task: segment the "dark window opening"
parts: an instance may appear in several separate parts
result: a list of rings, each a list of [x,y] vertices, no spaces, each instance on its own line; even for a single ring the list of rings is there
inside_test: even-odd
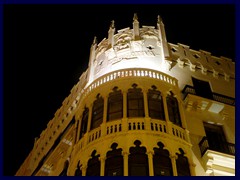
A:
[[[139,140],[134,141],[135,147],[130,147],[130,153],[128,157],[128,172],[129,176],[149,176],[148,158],[147,154],[146,153],[146,148],[144,147],[140,147],[141,143]]]
[[[128,117],[144,117],[144,103],[142,90],[139,87],[138,89],[136,84],[132,84],[133,88],[129,89],[127,95],[127,103],[128,113]]]
[[[83,111],[81,124],[80,131],[80,136],[79,138],[80,140],[87,131],[88,119],[89,113],[89,109],[85,107],[85,110]]]
[[[123,116],[123,96],[121,90],[117,90],[117,87],[114,87],[113,90],[114,91],[110,93],[108,99],[108,110],[107,121],[109,121],[122,118]]]
[[[113,143],[111,147],[112,149],[112,150],[107,152],[105,164],[105,176],[123,176],[123,161],[122,150],[121,148],[117,149],[118,144],[117,143]]]
[[[67,172],[69,164],[68,160],[66,160],[64,164],[64,167],[62,171],[59,176],[67,176]]]
[[[98,98],[94,101],[92,111],[91,129],[91,130],[100,126],[100,125],[103,121],[103,117],[104,101],[103,99],[98,93],[97,97]]]
[[[173,173],[171,160],[169,156],[170,156],[168,151],[162,148],[165,146],[160,142],[156,143],[158,144],[159,148],[154,148],[153,162],[154,168],[154,176],[173,176]]]
[[[87,165],[86,176],[100,176],[100,163],[99,159],[100,155],[96,155],[96,150],[94,150],[91,155],[91,159],[89,159]]]
[[[148,102],[149,116],[154,119],[158,119],[165,120],[165,116],[164,112],[163,101],[161,94],[161,92],[156,90],[156,87],[154,86],[153,85],[151,90],[150,88],[148,91],[147,97],[148,95]]]
[[[75,176],[82,176],[82,172],[81,167],[83,165],[80,165],[80,161],[79,160],[75,171],[74,177]]]
[[[205,98],[212,99],[213,99],[212,91],[210,86],[208,82],[197,79],[192,77],[192,80],[196,94],[197,95]]]
[[[177,97],[176,99],[171,91],[170,93],[172,94],[170,95],[168,95],[166,99],[167,100],[167,104],[169,119],[171,122],[179,126],[182,126],[181,121],[179,110]]]
[[[219,152],[228,153],[229,153],[228,143],[227,143],[223,129],[223,127],[219,125],[210,124],[208,123],[204,123],[204,127],[208,141],[209,149],[214,150]]]
[[[178,176],[191,176],[189,167],[189,163],[187,157],[184,156],[184,153],[182,149],[180,148],[179,147],[180,154],[176,153],[178,157],[177,156],[176,163]]]

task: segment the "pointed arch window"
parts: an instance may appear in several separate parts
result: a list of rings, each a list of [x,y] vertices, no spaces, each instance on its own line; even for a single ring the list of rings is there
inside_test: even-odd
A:
[[[75,171],[74,176],[82,176],[82,172],[80,162],[79,160]]]
[[[67,159],[64,164],[64,167],[62,171],[59,176],[67,176],[67,173],[69,165],[69,161]]]
[[[184,151],[180,148],[179,147],[180,154],[178,153],[175,154],[179,157],[176,159],[176,163],[178,176],[191,176],[189,166],[188,158],[184,156]]]
[[[128,172],[129,176],[149,176],[148,158],[147,154],[146,153],[146,147],[142,146],[143,147],[140,147],[141,143],[139,140],[136,140],[134,143],[135,147],[130,147],[130,153],[128,157]]]
[[[98,93],[97,98],[94,102],[93,104],[92,113],[91,128],[90,128],[91,130],[100,126],[100,125],[103,121],[103,114],[104,104],[104,100],[101,96],[100,98],[100,93],[99,95]]]
[[[127,109],[128,117],[144,117],[144,103],[142,90],[139,87],[138,89],[136,84],[133,84],[132,87],[134,88],[129,89],[127,95]]]
[[[80,136],[79,138],[80,140],[87,131],[88,119],[89,113],[89,109],[85,107],[84,111],[83,111],[81,124],[80,131]]]
[[[87,165],[86,176],[100,176],[100,163],[99,159],[100,155],[98,155],[100,154],[96,155],[96,150],[94,150],[91,155],[91,159],[89,159]]]
[[[156,144],[160,147],[158,148],[154,148],[153,162],[154,168],[154,176],[173,176],[173,173],[171,160],[169,156],[169,152],[165,149],[164,150],[164,145],[160,142],[159,142]]]
[[[166,98],[167,102],[167,106],[168,110],[169,120],[173,123],[179,126],[182,126],[179,110],[178,102],[177,98],[175,98],[173,93],[170,90],[170,96],[169,94]]]
[[[164,112],[163,101],[161,94],[161,92],[157,90],[156,86],[152,86],[152,89],[149,89],[147,94],[148,98],[148,102],[149,116],[150,117],[153,119],[156,119],[165,120],[165,116]]]
[[[105,164],[105,176],[123,176],[123,161],[122,150],[121,148],[117,149],[118,144],[117,143],[113,143],[111,146],[112,150],[107,152]]]
[[[114,87],[113,90],[114,91],[110,93],[108,99],[108,106],[107,121],[115,120],[117,119],[121,119],[123,116],[123,96],[121,90],[118,90],[118,87]]]

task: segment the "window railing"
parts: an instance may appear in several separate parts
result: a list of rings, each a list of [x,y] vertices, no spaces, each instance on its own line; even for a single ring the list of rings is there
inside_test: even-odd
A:
[[[230,105],[235,106],[235,98],[232,98],[227,96],[212,92],[212,97],[214,97],[210,99],[216,101],[217,101],[222,103]],[[194,87],[190,86],[191,85],[186,85],[182,91],[182,92],[184,96],[184,100],[188,94],[190,94],[197,95]]]
[[[210,146],[209,145],[208,140],[206,136],[205,135],[199,143],[199,147],[201,152],[201,156],[203,156],[207,150],[212,150],[217,151],[223,153],[229,154],[231,155],[235,155],[235,144],[226,142],[224,142],[222,143],[226,146],[223,148],[221,148],[217,149]]]

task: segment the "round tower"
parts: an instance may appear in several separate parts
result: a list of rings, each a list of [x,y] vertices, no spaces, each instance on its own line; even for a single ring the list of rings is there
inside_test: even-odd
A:
[[[69,175],[73,175],[78,172],[84,176],[98,175],[103,176],[117,176],[121,175],[128,176],[142,175],[146,176],[161,175],[161,176],[194,175],[194,169],[191,157],[191,146],[185,120],[183,114],[181,98],[177,79],[163,72],[169,68],[166,59],[169,55],[163,22],[158,15],[157,28],[153,26],[143,26],[140,29],[137,14],[134,14],[133,23],[133,29],[127,28],[119,30],[115,33],[114,21],[112,21],[108,32],[108,38],[103,40],[97,44],[95,38],[90,50],[89,67],[85,74],[86,78],[82,79],[84,86],[80,87],[82,90],[78,96],[79,102],[76,109],[75,119],[78,123],[76,142],[72,150],[68,172]]]

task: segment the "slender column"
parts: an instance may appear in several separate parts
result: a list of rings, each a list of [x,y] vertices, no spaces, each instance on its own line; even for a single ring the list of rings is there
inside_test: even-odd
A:
[[[147,93],[146,91],[145,91],[143,91],[144,105],[145,117],[148,118],[149,118],[148,102]]]
[[[123,91],[123,118],[127,118],[127,92],[125,91]]]
[[[167,96],[164,92],[162,95],[163,100],[164,110],[166,122],[166,126],[167,132],[168,134],[172,134],[172,123],[169,119],[168,109],[167,104],[166,96],[167,98]]]
[[[122,126],[122,130],[126,132],[127,130],[128,132],[128,128],[127,115],[127,92],[125,91],[123,91],[123,111]]]
[[[85,147],[87,145],[88,141],[88,136],[90,129],[91,125],[92,113],[93,104],[91,104],[89,108],[88,121],[87,130],[84,136],[84,141]]]
[[[123,164],[124,168],[123,174],[124,176],[128,176],[128,157],[129,153],[125,152],[123,152],[123,162],[124,160]]]
[[[89,108],[88,120],[87,131],[88,133],[90,130],[92,117],[92,112],[93,104],[91,104]]]
[[[106,129],[107,115],[108,101],[108,97],[104,97],[104,103],[103,118],[103,123],[101,125],[101,136],[102,136],[106,135]]]
[[[101,157],[100,160],[101,164],[100,169],[100,176],[104,176],[105,172],[105,157]]]
[[[150,119],[149,115],[148,100],[147,95],[147,91],[143,91],[144,105],[145,116],[145,120],[146,130],[151,130]]]
[[[183,128],[187,129],[187,125],[186,121],[183,107],[184,105],[182,101],[182,100],[179,99],[181,98],[176,97],[178,101],[178,106],[181,120],[182,126]]]
[[[86,172],[87,166],[82,166],[81,170],[82,172],[82,176],[86,176]]]
[[[146,153],[148,154],[148,158],[149,172],[149,176],[154,176],[153,162],[153,152],[149,151],[151,152]]]
[[[176,155],[172,155],[171,157],[170,155],[172,166],[173,172],[173,176],[178,176],[177,172],[176,159],[177,158]]]

